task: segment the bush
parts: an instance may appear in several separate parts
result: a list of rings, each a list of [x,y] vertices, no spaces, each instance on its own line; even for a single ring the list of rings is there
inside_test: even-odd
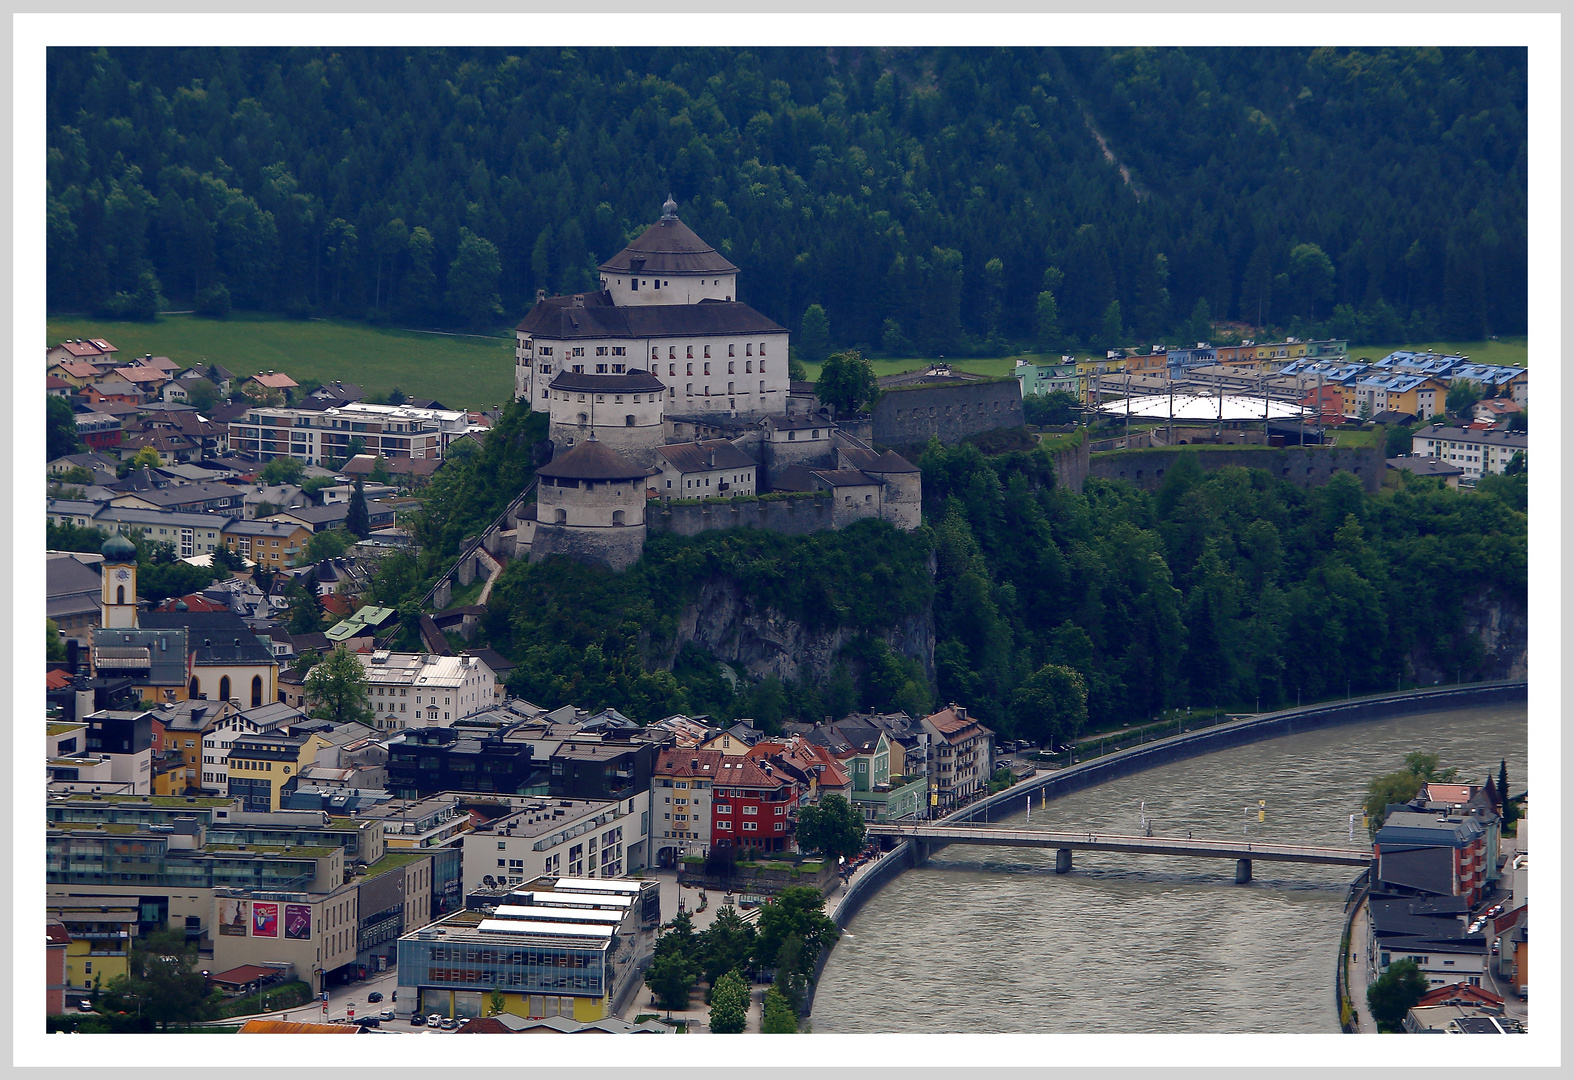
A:
[[[223,319],[231,312],[232,302],[230,292],[224,284],[215,282],[202,290],[196,297],[197,314],[207,317]]]

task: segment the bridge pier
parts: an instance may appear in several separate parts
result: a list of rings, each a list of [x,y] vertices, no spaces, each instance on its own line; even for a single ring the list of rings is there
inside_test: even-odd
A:
[[[1252,861],[1249,859],[1239,859],[1237,862],[1235,881],[1238,884],[1248,884],[1252,879]]]
[[[1060,848],[1056,850],[1055,874],[1064,874],[1068,872],[1072,869],[1072,850],[1068,848]]]

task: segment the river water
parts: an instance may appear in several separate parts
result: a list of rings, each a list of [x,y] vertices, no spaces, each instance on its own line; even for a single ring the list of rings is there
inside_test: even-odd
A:
[[[1069,1032],[1330,1033],[1338,1030],[1332,985],[1352,868],[1257,861],[1250,885],[1234,885],[1234,861],[1077,852],[1071,874],[1054,875],[1054,850],[949,846],[887,884],[855,916],[826,964],[813,1005],[813,1032]],[[1519,706],[1420,715],[1292,735],[1164,766],[1032,807],[1032,824],[1097,832],[1136,834],[1144,802],[1156,836],[1249,837],[1349,847],[1349,814],[1355,812],[1355,842],[1365,844],[1359,807],[1371,777],[1400,768],[1405,754],[1419,749],[1438,753],[1444,766],[1458,766],[1462,780],[1480,783],[1506,758],[1514,791],[1523,790],[1527,757],[1526,709]],[[1028,817],[1023,807],[1002,821],[1019,824]],[[1258,800],[1266,802],[1265,821],[1258,823]]]

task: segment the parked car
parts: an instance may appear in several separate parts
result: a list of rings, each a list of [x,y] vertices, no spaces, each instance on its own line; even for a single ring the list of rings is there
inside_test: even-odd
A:
[[[428,1026],[437,1027],[441,1025],[443,1018],[438,1014],[428,1014],[427,1021]]]
[[[367,1001],[370,1003],[377,1003],[383,1001],[383,994],[380,992],[374,991],[367,994]]]
[[[93,1012],[94,1008],[93,1003],[87,999],[81,999],[76,1003],[79,1011],[86,1012]]]
[[[379,1014],[379,1019],[383,1021],[391,1021],[395,1019],[395,1014],[394,1009],[382,1009]]]
[[[426,1025],[426,1017],[418,1013],[413,1013],[410,1018],[409,1025],[418,1027]]]
[[[380,1018],[371,1016],[359,1018],[353,1022],[364,1029],[374,1029],[380,1027]]]
[[[442,1018],[440,1025],[441,1029],[446,1031],[451,1030],[455,1030],[459,1026],[457,1021],[453,1018]]]

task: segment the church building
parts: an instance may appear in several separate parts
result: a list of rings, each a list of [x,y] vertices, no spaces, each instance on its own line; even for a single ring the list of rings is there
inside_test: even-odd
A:
[[[737,268],[676,218],[676,203],[668,196],[661,219],[600,268],[600,291],[539,299],[516,329],[516,397],[551,415],[555,434],[566,426],[595,425],[579,396],[591,390],[554,388],[560,374],[622,376],[647,373],[661,383],[665,416],[725,415],[754,418],[787,413],[788,383],[788,330],[736,299]],[[641,410],[608,410],[606,424],[644,426]]]

